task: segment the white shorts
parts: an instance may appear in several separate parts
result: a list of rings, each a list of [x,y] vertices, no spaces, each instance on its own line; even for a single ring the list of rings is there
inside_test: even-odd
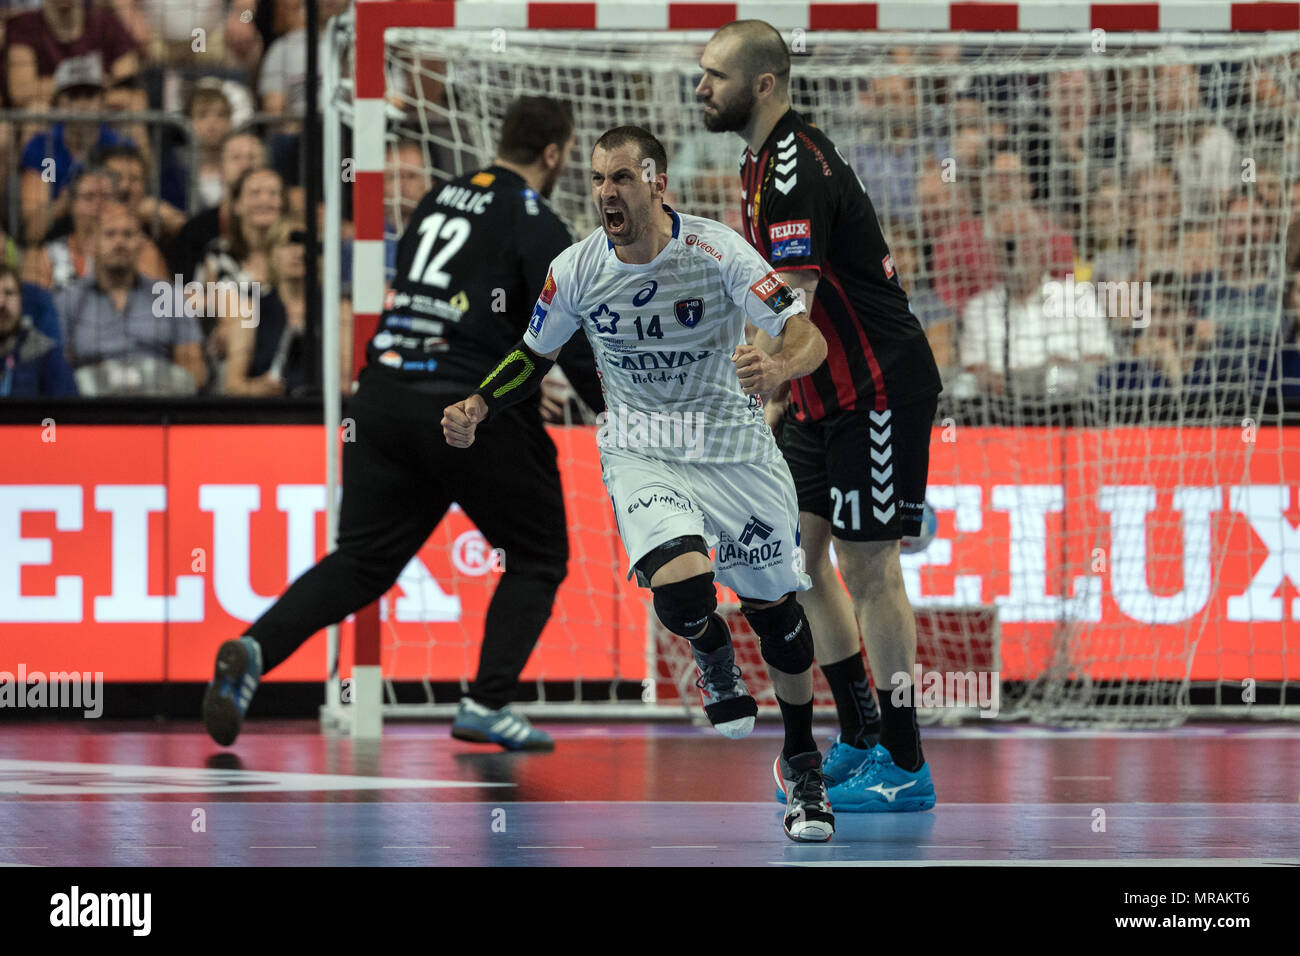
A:
[[[794,484],[787,465],[778,455],[768,462],[712,463],[666,462],[608,449],[601,449],[602,477],[611,499],[620,536],[627,552],[630,579],[638,562],[657,547],[680,536],[699,535],[716,554],[713,562],[716,579],[742,597],[772,602],[793,591],[803,591],[812,587],[799,550],[798,506]]]

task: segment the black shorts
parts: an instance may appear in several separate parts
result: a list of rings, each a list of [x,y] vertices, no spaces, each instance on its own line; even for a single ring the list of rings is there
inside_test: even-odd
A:
[[[454,502],[458,503],[492,548],[502,548],[510,570],[563,578],[568,558],[568,530],[556,449],[546,432],[535,404],[521,404],[494,415],[476,434],[475,442],[467,450],[448,447],[440,423],[444,407],[465,397],[472,388],[438,393],[409,387],[383,371],[367,365],[346,412],[355,421],[354,440],[343,444],[343,490],[339,529],[339,544],[378,561],[399,560],[399,567],[419,551]]]
[[[887,541],[920,534],[925,499],[930,439],[938,402],[938,395],[882,411],[848,410],[816,422],[798,422],[790,412],[784,416],[777,439],[794,479],[800,511],[816,515],[830,522],[833,537],[853,541]]]

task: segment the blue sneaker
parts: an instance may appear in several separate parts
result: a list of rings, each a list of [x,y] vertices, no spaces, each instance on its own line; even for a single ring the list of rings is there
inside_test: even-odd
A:
[[[241,730],[243,717],[259,684],[262,668],[261,646],[251,637],[245,636],[222,644],[217,654],[214,678],[205,691],[203,703],[203,716],[205,727],[214,741],[223,746],[232,745]]]
[[[552,751],[555,746],[553,738],[546,733],[533,727],[525,716],[517,712],[508,705],[499,709],[491,709],[479,704],[467,696],[461,699],[451,731],[452,737],[461,740],[480,743],[495,743],[507,750],[542,751]]]
[[[878,744],[870,752],[869,764],[852,778],[831,788],[828,793],[829,799],[836,810],[849,813],[870,812],[909,812],[929,810],[935,806],[936,796],[928,763],[924,763],[917,772],[908,772],[898,767],[885,747]]]
[[[870,758],[871,748],[857,748],[842,742],[841,735],[837,736],[829,741],[830,746],[822,757],[822,774],[828,787],[846,781],[866,767]],[[778,786],[776,793],[777,803],[785,804],[786,800],[784,791]],[[868,735],[870,743],[873,748],[878,740],[878,735]]]

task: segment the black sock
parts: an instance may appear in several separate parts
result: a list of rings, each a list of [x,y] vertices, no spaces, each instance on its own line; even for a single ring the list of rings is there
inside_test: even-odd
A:
[[[792,704],[778,697],[777,700],[783,719],[785,738],[782,754],[787,760],[794,756],[818,750],[812,732],[813,714],[813,704],[811,698],[806,704]]]
[[[688,639],[693,646],[702,653],[709,653],[717,650],[726,644],[730,636],[728,627],[721,617],[715,613],[710,615],[707,627],[698,637]]]
[[[849,657],[835,663],[823,665],[822,669],[833,695],[840,724],[842,742],[859,749],[869,749],[878,741],[881,731],[880,715],[871,692],[861,652],[856,652]]]
[[[902,769],[915,773],[924,763],[914,701],[900,705],[894,702],[890,691],[877,687],[876,691],[880,703],[881,729],[880,743],[889,751],[894,763]]]

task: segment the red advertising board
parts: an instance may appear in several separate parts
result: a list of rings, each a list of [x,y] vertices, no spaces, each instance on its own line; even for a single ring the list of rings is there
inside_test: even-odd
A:
[[[1300,530],[1300,429],[1011,430],[948,425],[933,432],[928,500],[939,518],[936,538],[925,552],[905,558],[905,575],[915,604],[996,607],[1002,634],[1002,675],[1006,680],[1033,676],[1049,663],[1054,635],[1067,634],[1071,663],[1095,678],[1171,679],[1189,672],[1194,680],[1300,679]],[[102,670],[107,681],[206,680],[216,646],[241,630],[325,550],[322,430],[313,426],[59,426],[56,434],[36,426],[0,426],[0,670]],[[638,680],[645,675],[646,595],[624,579],[625,559],[601,480],[593,428],[552,429],[565,482],[571,558],[556,610],[524,677]],[[391,678],[454,679],[474,673],[485,609],[496,579],[492,553],[458,509],[440,526],[386,599],[382,663]],[[272,676],[277,679],[322,679],[325,667],[324,637],[317,635]],[[349,672],[351,627],[344,626],[343,674]]]

